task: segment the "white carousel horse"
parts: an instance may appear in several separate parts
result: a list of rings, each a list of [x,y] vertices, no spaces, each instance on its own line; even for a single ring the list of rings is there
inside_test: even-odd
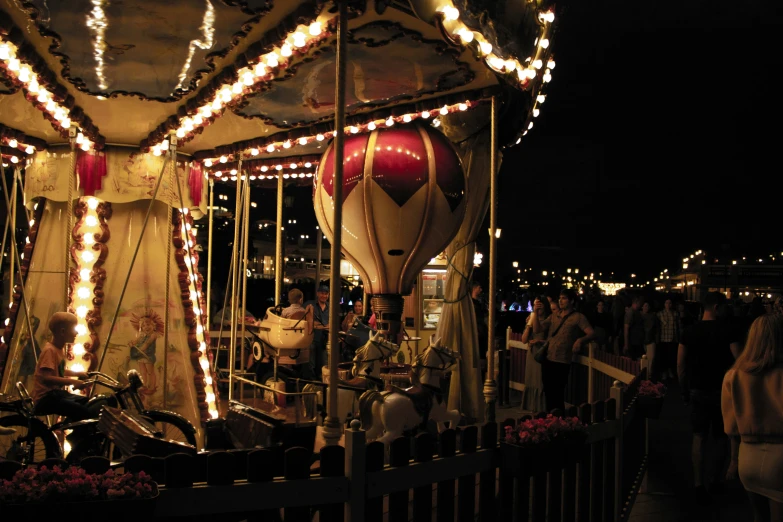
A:
[[[360,392],[369,389],[382,389],[384,384],[380,376],[381,363],[390,359],[396,354],[400,346],[385,339],[383,333],[376,333],[360,348],[355,353],[351,370],[352,379],[348,380],[339,379],[339,385],[352,388],[338,388],[338,406],[337,417],[343,422],[347,420],[349,412],[355,417],[358,412],[358,400]],[[304,400],[305,416],[309,417],[312,410],[315,406],[314,399]],[[313,391],[323,394],[323,388],[309,384],[304,387],[303,391]],[[328,367],[324,366],[322,370],[325,382],[331,378]]]
[[[434,334],[424,352],[415,358],[411,370],[413,386],[406,390],[395,387],[390,391],[381,392],[372,390],[365,392],[360,398],[359,410],[363,429],[367,430],[367,440],[371,441],[377,439],[387,445],[407,431],[424,426],[430,418],[437,423],[439,432],[445,430],[447,421],[452,429],[456,427],[461,417],[460,412],[456,410],[447,410],[447,401],[440,387],[440,375],[451,372],[460,356],[439,345],[440,339],[434,342]]]

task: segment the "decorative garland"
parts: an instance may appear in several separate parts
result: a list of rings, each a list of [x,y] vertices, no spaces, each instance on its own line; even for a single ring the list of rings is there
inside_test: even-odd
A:
[[[201,421],[205,422],[218,416],[217,401],[217,389],[209,360],[208,350],[210,343],[205,311],[206,305],[202,289],[203,277],[198,271],[198,255],[194,250],[197,240],[192,218],[185,208],[173,214],[174,223],[172,240],[175,248],[175,260],[180,271],[178,277],[184,314],[184,324],[188,327],[187,340],[190,351],[190,361],[194,371],[194,382]]]
[[[21,264],[20,268],[22,279],[21,285],[26,284],[26,278],[29,268],[30,263],[36,244],[40,221],[46,202],[46,198],[40,198],[34,207],[33,216],[25,243],[26,243],[21,256]],[[2,337],[0,337],[0,375],[3,375],[9,353],[8,347],[15,328],[20,306],[22,295],[18,285],[12,287],[12,296],[9,314]],[[15,276],[12,275],[12,282]]]
[[[41,151],[46,149],[48,145],[44,140],[29,136],[22,132],[7,126],[0,124],[0,145],[3,146],[2,151],[3,155],[7,154],[11,157],[16,156],[21,158],[20,150],[29,155],[37,151]]]
[[[22,88],[27,100],[43,113],[44,117],[65,140],[69,138],[68,130],[72,122],[77,124],[81,130],[81,139],[80,144],[85,151],[93,147],[98,150],[103,148],[105,140],[91,120],[75,102],[64,86],[58,83],[56,75],[50,70],[43,59],[25,39],[22,32],[5,12],[0,11],[0,66],[4,71],[7,82],[18,88]]]
[[[96,369],[98,364],[97,351],[100,346],[97,330],[102,323],[101,311],[104,300],[103,288],[106,278],[106,271],[103,267],[109,251],[107,244],[110,238],[110,231],[106,220],[110,219],[112,214],[111,203],[101,201],[93,197],[81,197],[74,206],[74,215],[77,220],[73,228],[71,254],[73,261],[69,276],[69,311],[76,314],[78,319],[76,340],[67,356],[69,369],[76,371],[85,371],[82,361],[87,362],[90,370]]]

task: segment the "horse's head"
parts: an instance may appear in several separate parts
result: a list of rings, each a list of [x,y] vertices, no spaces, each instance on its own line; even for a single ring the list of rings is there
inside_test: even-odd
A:
[[[375,363],[386,360],[394,356],[399,349],[399,345],[393,343],[385,339],[382,333],[378,332],[370,337],[367,343],[355,352],[354,361],[354,366],[352,372],[353,376],[367,375],[375,373]],[[381,371],[378,365],[378,373]]]
[[[460,357],[459,353],[452,351],[446,347],[441,346],[441,338],[436,339],[433,334],[430,338],[428,346],[423,353],[416,357],[412,365],[413,369],[429,370],[431,372],[449,373],[453,370]]]

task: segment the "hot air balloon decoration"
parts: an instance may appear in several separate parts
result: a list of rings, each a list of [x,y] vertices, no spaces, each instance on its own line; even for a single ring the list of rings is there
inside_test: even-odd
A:
[[[397,343],[403,306],[403,296],[410,294],[420,272],[430,260],[445,248],[457,232],[463,220],[466,204],[466,179],[460,160],[452,144],[441,132],[430,126],[415,123],[398,127],[375,130],[370,133],[346,136],[344,147],[344,171],[342,201],[335,203],[342,204],[342,252],[360,273],[367,293],[371,294],[379,331],[385,332],[390,340]],[[314,193],[314,205],[318,222],[330,242],[334,231],[333,214],[334,144],[325,151],[319,166]]]

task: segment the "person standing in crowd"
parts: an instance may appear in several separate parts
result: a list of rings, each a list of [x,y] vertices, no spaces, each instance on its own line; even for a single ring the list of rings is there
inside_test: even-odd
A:
[[[309,301],[305,304],[305,308],[312,307],[313,313],[313,338],[310,350],[310,363],[304,365],[303,372],[303,378],[313,380],[321,380],[321,372],[325,358],[326,346],[328,338],[329,316],[330,312],[329,307],[329,287],[322,283],[318,288],[316,294],[317,298],[313,301]]]
[[[630,308],[626,311],[624,321],[624,337],[623,354],[634,360],[639,359],[644,351],[644,341],[645,333],[643,320],[641,316],[640,309],[644,301],[641,297],[637,296],[632,299]]]
[[[471,296],[477,323],[477,327],[479,354],[481,360],[486,360],[488,348],[488,328],[487,321],[488,313],[487,308],[480,299],[483,292],[483,288],[479,282],[473,280],[471,287]]]
[[[727,474],[727,480],[738,475],[750,499],[756,521],[783,521],[783,317],[774,314],[758,317],[751,326],[745,348],[724,378],[721,399],[724,431],[731,439],[731,460]]]
[[[544,329],[538,333],[533,333],[531,324],[533,315],[537,315],[540,322],[549,318],[552,312],[547,299],[543,296],[539,296],[534,300],[533,311],[527,319],[527,323],[521,339],[522,343],[528,344],[529,349],[527,350],[525,372],[525,386],[522,404],[524,410],[536,412],[545,410],[542,375],[542,365],[535,361],[534,355],[546,340],[549,330]]]
[[[596,338],[599,348],[603,350],[607,350],[611,343],[611,337],[613,330],[613,323],[612,318],[608,312],[606,307],[606,303],[602,300],[599,300],[596,305],[596,310],[589,319],[596,333]]]
[[[541,321],[535,308],[531,321],[533,334],[539,334],[544,331],[548,331],[548,342],[547,357],[542,366],[542,376],[547,412],[557,408],[562,412],[565,408],[565,390],[570,372],[573,354],[579,353],[586,344],[595,337],[595,332],[586,317],[574,309],[577,297],[575,292],[571,289],[563,289],[560,293],[559,299],[560,311]],[[537,304],[539,308],[544,304]]]
[[[680,337],[680,320],[679,313],[673,310],[673,305],[672,300],[667,298],[664,303],[664,309],[657,313],[659,327],[657,343],[658,368],[663,380],[674,379],[674,371],[676,367],[677,344]]]
[[[648,358],[649,372],[649,379],[657,382],[660,371],[658,367],[660,363],[659,358],[656,352],[656,342],[659,329],[656,314],[652,312],[651,306],[649,302],[644,302],[641,311],[642,320],[644,327],[644,351]]]
[[[715,442],[715,454],[711,461],[715,463],[719,471],[715,475],[716,489],[722,486],[721,474],[728,452],[728,442],[723,429],[723,419],[721,413],[721,389],[725,374],[732,366],[740,351],[740,345],[735,335],[736,330],[719,320],[725,312],[726,297],[721,292],[709,292],[703,300],[704,309],[702,320],[684,331],[678,348],[677,368],[679,381],[685,402],[692,405],[691,419],[693,432],[692,451],[692,460],[696,501],[707,502],[709,498],[706,487],[705,467],[707,460],[707,440],[711,431]]]
[[[342,331],[347,332],[353,326],[355,319],[362,319],[364,310],[363,304],[362,300],[358,299],[353,304],[353,310],[346,315],[341,325]]]

